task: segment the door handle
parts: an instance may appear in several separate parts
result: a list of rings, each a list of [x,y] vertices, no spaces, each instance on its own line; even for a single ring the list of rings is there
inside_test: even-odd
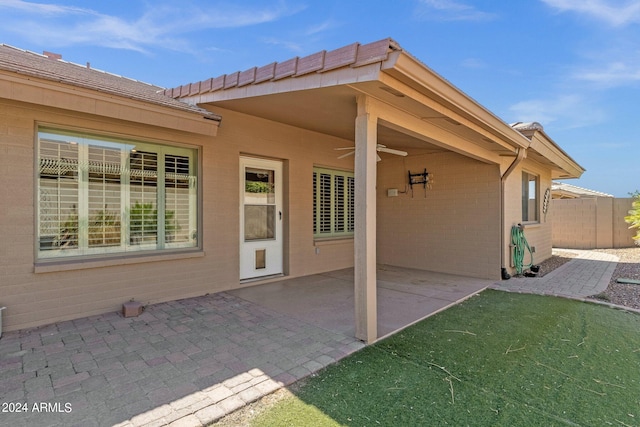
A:
[[[283,212],[279,211],[279,219],[282,220],[282,213]]]

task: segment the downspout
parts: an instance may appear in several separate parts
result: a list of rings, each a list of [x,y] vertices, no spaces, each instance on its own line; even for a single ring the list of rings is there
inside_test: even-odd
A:
[[[505,220],[505,202],[504,198],[505,190],[505,183],[507,179],[526,156],[527,147],[516,147],[516,157],[509,167],[507,169],[501,176],[500,200],[501,204],[501,219],[500,223],[501,227],[501,261],[502,265],[501,272],[501,278],[507,281],[510,277],[504,264],[505,256],[505,226],[504,228]]]

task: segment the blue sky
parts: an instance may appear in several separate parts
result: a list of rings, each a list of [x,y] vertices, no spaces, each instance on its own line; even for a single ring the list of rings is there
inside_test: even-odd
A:
[[[640,146],[638,142],[640,118],[640,1],[618,0],[407,0],[389,1],[309,0],[175,0],[76,0],[44,1],[0,0],[0,42],[39,53],[46,50],[62,54],[64,59],[161,86],[172,87],[228,73],[359,42],[366,43],[392,36],[401,46],[508,123],[519,121],[539,121],[546,132],[587,171],[581,179],[570,183],[623,197],[640,188]]]

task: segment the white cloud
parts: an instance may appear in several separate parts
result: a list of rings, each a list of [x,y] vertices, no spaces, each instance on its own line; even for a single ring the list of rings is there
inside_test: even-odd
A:
[[[526,122],[535,121],[540,123],[544,126],[551,124],[558,128],[565,129],[579,128],[602,122],[606,118],[606,114],[601,109],[597,107],[580,95],[563,95],[548,99],[533,99],[519,102],[509,107],[513,121],[519,121]]]
[[[549,6],[561,12],[574,12],[586,15],[597,20],[603,21],[613,26],[623,26],[635,23],[640,23],[640,2],[633,0],[629,1],[585,0],[540,0]]]
[[[90,10],[76,7],[51,4],[45,4],[28,2],[21,0],[2,0],[0,3],[0,8],[11,9],[19,11],[27,12],[31,14],[46,15],[57,15],[73,13],[92,13]]]
[[[271,45],[281,47],[287,50],[298,53],[302,53],[304,50],[303,46],[299,43],[287,40],[284,40],[273,37],[261,37],[261,42]]]
[[[577,79],[588,81],[604,87],[615,87],[640,82],[640,63],[634,63],[630,60],[621,60],[606,64],[599,68],[594,67],[576,72],[573,76]]]
[[[332,20],[327,20],[323,22],[309,27],[304,31],[304,36],[312,36],[323,33],[336,27],[338,24]]]
[[[480,21],[491,20],[495,18],[495,14],[478,10],[473,6],[452,0],[419,0],[414,15],[417,19],[445,21]]]
[[[464,60],[463,60],[461,64],[463,67],[473,69],[483,69],[488,67],[488,65],[483,60],[476,58],[468,58]]]
[[[169,49],[188,50],[188,42],[183,37],[192,32],[209,29],[245,27],[273,21],[298,12],[301,8],[291,8],[280,2],[255,7],[234,5],[230,3],[212,4],[201,7],[194,3],[182,4],[156,2],[149,4],[149,9],[139,17],[123,17],[105,14],[89,9],[38,3],[21,0],[1,0],[0,9],[11,12],[11,18],[3,22],[4,30],[13,32],[35,42],[49,46],[65,46],[77,44],[101,46],[145,52],[151,47],[161,46]]]

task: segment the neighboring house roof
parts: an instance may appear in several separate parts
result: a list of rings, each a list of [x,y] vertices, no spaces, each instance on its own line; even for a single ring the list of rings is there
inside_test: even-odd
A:
[[[376,111],[382,111],[378,128],[378,142],[392,147],[407,149],[412,153],[454,151],[482,161],[501,164],[504,156],[516,156],[519,150],[533,148],[529,151],[552,169],[554,178],[579,177],[584,170],[548,137],[535,139],[535,143],[521,131],[510,126],[406,51],[394,40],[389,38],[366,44],[355,43],[330,51],[322,51],[303,57],[297,57],[184,85],[164,91],[167,95],[214,111],[223,108],[351,140],[355,133],[355,118],[359,113],[357,99],[364,96],[377,106]]]
[[[593,190],[588,189],[565,183],[559,182],[552,182],[552,192],[553,198],[571,198],[594,197],[604,197],[613,198],[613,195]]]
[[[207,110],[177,100],[165,95],[163,88],[106,72],[90,68],[89,64],[83,66],[62,60],[60,55],[48,53],[43,55],[20,49],[4,44],[0,44],[0,71],[7,71],[101,92],[192,113],[196,113],[209,119],[220,120],[219,116]]]

